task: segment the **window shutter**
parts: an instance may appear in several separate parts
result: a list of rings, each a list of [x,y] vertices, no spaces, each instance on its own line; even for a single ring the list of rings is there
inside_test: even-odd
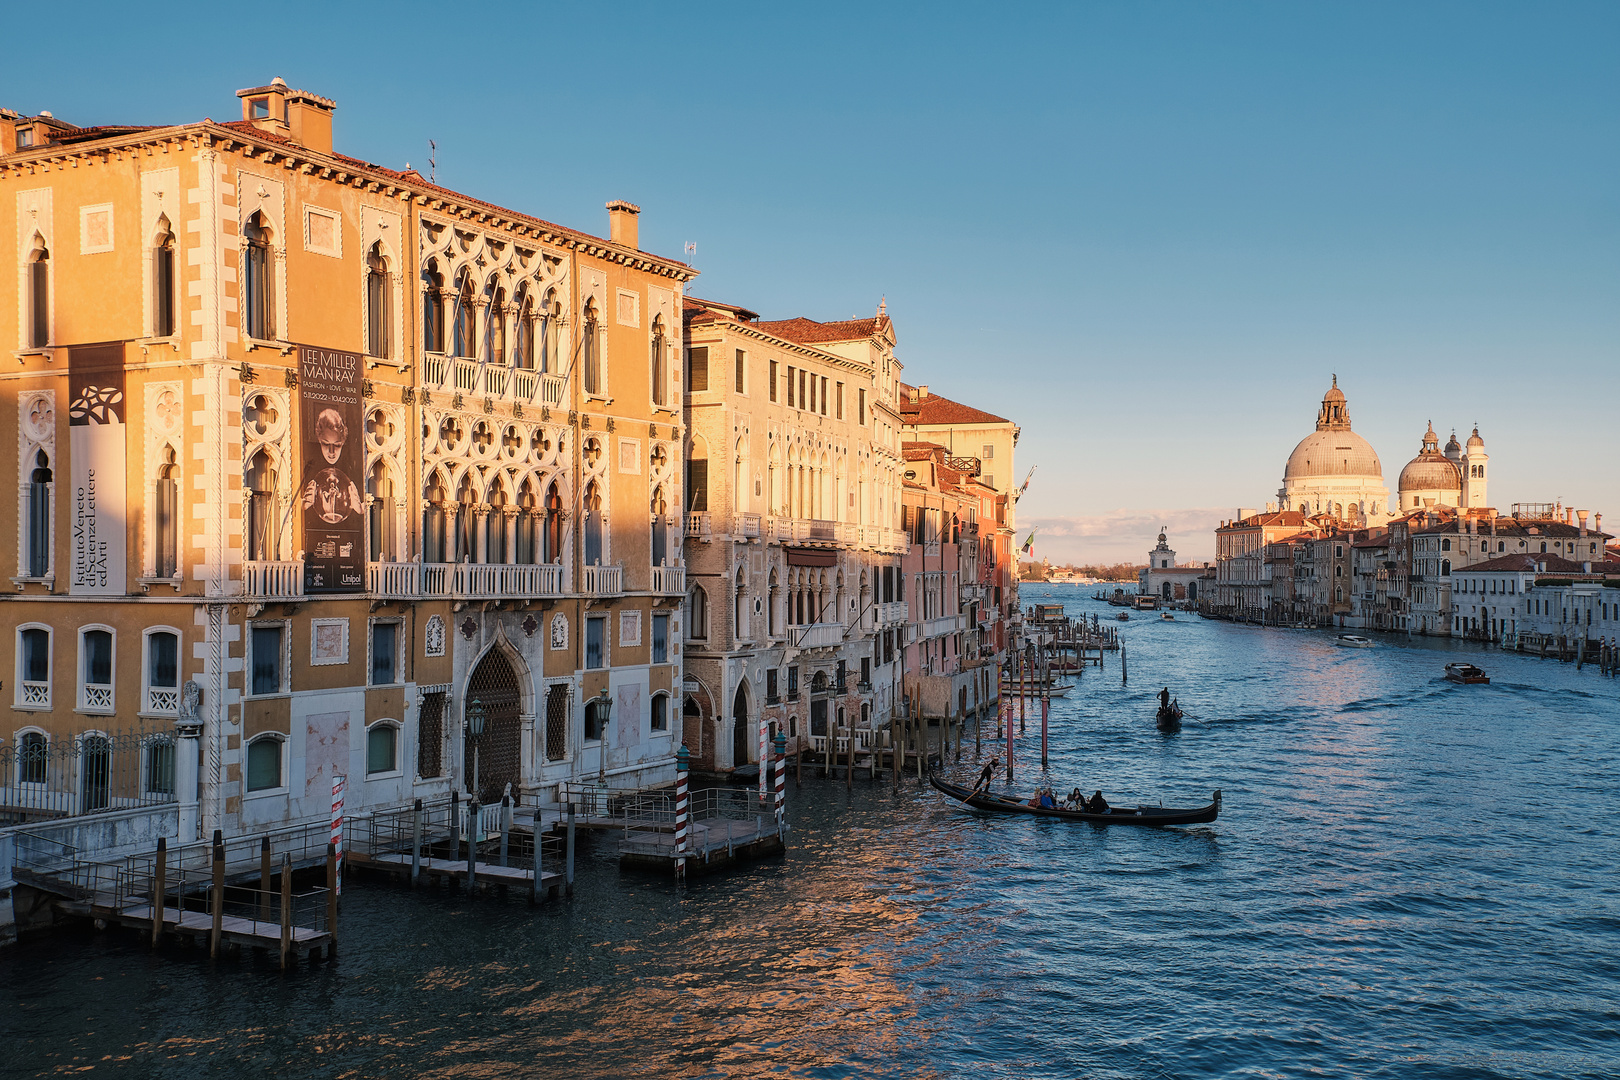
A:
[[[734,388],[737,393],[745,392],[745,351],[740,349],[735,351],[735,371]]]
[[[689,390],[694,391],[707,391],[709,387],[708,360],[708,347],[695,347],[689,350],[688,365]]]

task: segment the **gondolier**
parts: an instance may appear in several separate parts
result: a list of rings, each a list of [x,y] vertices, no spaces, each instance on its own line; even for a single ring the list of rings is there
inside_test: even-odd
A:
[[[981,771],[979,778],[972,790],[975,793],[988,790],[988,786],[999,763],[999,757],[994,755]]]

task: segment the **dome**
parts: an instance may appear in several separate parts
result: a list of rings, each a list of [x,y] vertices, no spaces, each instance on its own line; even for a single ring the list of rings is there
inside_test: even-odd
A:
[[[1382,477],[1381,463],[1375,451],[1365,439],[1347,428],[1332,429],[1318,429],[1300,441],[1287,460],[1284,476],[1285,480],[1309,477]]]
[[[1454,460],[1461,454],[1462,448],[1456,437],[1454,430],[1444,449],[1445,456]]]
[[[1477,425],[1473,430],[1471,437],[1467,441],[1468,450],[1483,449],[1484,442],[1479,433]]]
[[[1462,478],[1459,468],[1442,454],[1421,453],[1402,469],[1397,486],[1401,493],[1424,491],[1460,491]]]

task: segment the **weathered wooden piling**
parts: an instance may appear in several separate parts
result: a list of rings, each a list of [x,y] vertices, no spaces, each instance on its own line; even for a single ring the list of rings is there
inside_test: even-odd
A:
[[[290,853],[284,852],[281,869],[280,910],[280,967],[284,970],[288,967],[292,954],[293,931],[292,890],[292,866]]]
[[[574,895],[576,831],[576,805],[573,801],[568,803],[567,816],[565,866],[565,895],[570,898]],[[678,763],[678,778],[680,772]]]
[[[339,872],[338,852],[335,845],[329,843],[327,853],[327,909],[328,957],[335,955],[337,941],[336,926],[339,904],[339,894],[338,890]]]
[[[166,838],[160,837],[157,842],[152,891],[152,900],[153,918],[151,940],[152,947],[156,948],[159,943],[164,923],[166,896],[167,843]]]
[[[412,842],[412,853],[410,877],[410,884],[413,889],[419,887],[421,863],[421,844],[423,801],[419,798],[413,802]]]
[[[479,833],[479,818],[480,808],[477,795],[473,794],[468,805],[467,828],[467,855],[466,884],[470,896],[476,885],[476,858]]]

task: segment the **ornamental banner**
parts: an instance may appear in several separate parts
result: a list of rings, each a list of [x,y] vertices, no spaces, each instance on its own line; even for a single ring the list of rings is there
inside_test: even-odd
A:
[[[124,349],[121,343],[69,348],[70,489],[67,493],[69,530],[69,593],[75,595],[116,596],[127,592],[127,544]]]
[[[298,497],[303,516],[304,585],[307,594],[364,591],[365,567],[362,430],[361,357],[355,353],[298,346],[298,368],[300,429],[303,469]]]

